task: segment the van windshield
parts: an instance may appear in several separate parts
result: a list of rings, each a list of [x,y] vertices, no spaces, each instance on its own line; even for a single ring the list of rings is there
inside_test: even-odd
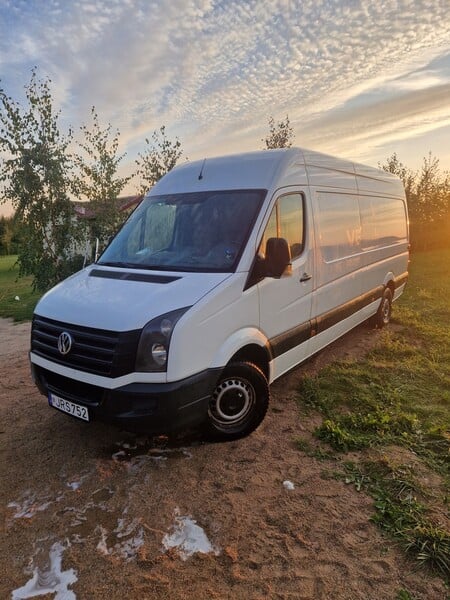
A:
[[[227,190],[153,196],[146,196],[140,205],[132,214],[101,256],[98,264],[109,266],[121,266],[133,268],[162,270],[231,272],[235,270],[267,190]]]

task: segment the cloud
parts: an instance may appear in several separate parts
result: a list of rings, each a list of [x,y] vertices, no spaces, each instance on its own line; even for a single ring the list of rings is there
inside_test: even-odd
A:
[[[380,100],[371,104],[366,103],[356,106],[352,103],[332,111],[305,127],[302,132],[306,142],[327,152],[349,155],[354,157],[367,155],[369,151],[383,144],[388,144],[395,140],[399,140],[420,135],[428,131],[448,125],[450,121],[450,113],[447,100],[450,95],[450,82],[424,90],[403,91],[401,94]]]
[[[40,73],[52,77],[54,94],[66,121],[76,126],[88,119],[90,107],[95,104],[102,121],[120,129],[122,149],[135,147],[164,123],[170,135],[179,135],[187,154],[193,157],[261,147],[269,114],[281,119],[288,113],[300,143],[309,142],[318,149],[335,147],[337,152],[364,153],[396,135],[404,136],[448,122],[448,101],[440,91],[449,81],[450,29],[447,0],[386,0],[382,3],[341,0],[103,0],[63,3],[57,0],[17,2],[0,0],[0,59],[3,83],[15,92],[28,81],[30,67],[38,64]]]

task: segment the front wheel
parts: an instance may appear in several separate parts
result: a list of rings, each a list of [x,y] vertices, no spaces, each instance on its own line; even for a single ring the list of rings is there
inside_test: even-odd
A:
[[[207,421],[205,427],[207,437],[216,440],[231,440],[246,436],[256,429],[263,420],[268,408],[270,394],[267,380],[263,372],[254,363],[244,362],[236,362],[229,365],[225,368],[212,394],[209,404]]]
[[[380,305],[377,312],[374,316],[372,322],[374,326],[380,329],[389,324],[391,318],[392,308],[392,298],[393,300],[392,292],[390,288],[386,287],[383,293]]]

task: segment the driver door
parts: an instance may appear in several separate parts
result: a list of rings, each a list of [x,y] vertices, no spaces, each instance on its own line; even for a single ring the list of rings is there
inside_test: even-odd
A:
[[[281,193],[276,200],[262,238],[259,251],[264,256],[267,240],[272,237],[281,237],[286,239],[291,250],[292,271],[283,275],[278,279],[266,277],[258,283],[260,314],[260,328],[269,340],[273,359],[272,380],[276,378],[302,361],[308,356],[311,327],[312,294],[314,277],[312,255],[308,242],[308,221],[306,211],[306,194],[298,189]]]

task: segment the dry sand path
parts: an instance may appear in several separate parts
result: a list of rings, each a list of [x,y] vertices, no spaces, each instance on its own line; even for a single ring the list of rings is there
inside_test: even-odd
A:
[[[314,420],[301,421],[296,404],[296,387],[301,373],[313,371],[337,358],[362,353],[376,341],[377,333],[362,326],[304,366],[272,385],[272,406],[265,421],[256,433],[245,439],[227,444],[205,445],[192,437],[173,443],[137,437],[97,423],[85,424],[51,410],[30,381],[27,353],[30,325],[0,321],[0,506],[3,530],[0,540],[0,599],[24,599],[40,592],[45,600],[201,599],[395,600],[400,589],[405,588],[418,600],[439,600],[446,597],[442,581],[414,570],[411,562],[369,520],[372,513],[372,499],[333,478],[334,461],[318,461],[297,450],[294,441],[297,435],[308,435],[315,426]],[[294,486],[282,485],[288,479]]]

